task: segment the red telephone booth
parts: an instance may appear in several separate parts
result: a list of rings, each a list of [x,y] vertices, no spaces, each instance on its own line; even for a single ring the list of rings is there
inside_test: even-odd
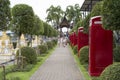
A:
[[[112,49],[113,49],[112,45],[113,41],[112,31],[108,30],[104,30],[102,27],[101,16],[94,16],[96,17],[92,17],[90,21],[90,29],[89,33],[90,31],[89,42],[89,72],[91,76],[99,76],[104,69],[106,67],[111,64],[112,64],[113,60],[113,53]]]
[[[77,45],[77,36],[75,32],[73,34],[73,44],[74,46]]]
[[[83,27],[79,27],[78,30],[78,57],[80,55],[79,50],[84,46],[88,45],[88,34],[84,33],[83,32]]]
[[[73,45],[73,33],[71,33],[71,45]]]
[[[69,36],[70,44],[72,44],[72,40],[71,37],[72,39],[71,35],[71,33]]]

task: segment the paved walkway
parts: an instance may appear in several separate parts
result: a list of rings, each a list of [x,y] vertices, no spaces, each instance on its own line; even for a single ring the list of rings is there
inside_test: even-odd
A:
[[[67,46],[65,47],[57,47],[53,53],[45,62],[32,76],[30,79],[31,80],[85,80],[82,74],[77,66],[75,61],[71,53],[70,52],[68,47]]]

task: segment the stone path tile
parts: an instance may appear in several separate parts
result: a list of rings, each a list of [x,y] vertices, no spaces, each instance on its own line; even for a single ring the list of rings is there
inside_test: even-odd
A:
[[[67,46],[65,47],[57,47],[53,53],[37,71],[31,76],[30,80],[85,80],[82,74],[77,66],[77,64],[76,64],[72,55],[70,52],[68,47]]]

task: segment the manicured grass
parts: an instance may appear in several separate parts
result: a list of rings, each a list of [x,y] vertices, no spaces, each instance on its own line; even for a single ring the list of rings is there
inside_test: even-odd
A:
[[[3,80],[3,75],[4,77],[3,71],[3,67],[0,67],[0,80]],[[5,66],[5,70],[8,69],[9,69],[13,66],[11,65],[7,66]]]
[[[91,78],[88,73],[88,72],[84,67],[84,66],[80,64],[80,62],[78,58],[78,56],[74,55],[74,57],[79,68],[83,74],[85,79],[86,80],[91,80]]]
[[[69,45],[69,48],[72,54],[73,55],[76,62],[79,68],[83,75],[85,79],[86,80],[92,80],[88,73],[88,71],[83,67],[85,66],[81,65],[79,59],[77,55],[74,55],[74,54],[71,47]]]
[[[39,57],[37,58],[42,58],[42,60],[36,64],[32,70],[28,72],[16,72],[10,73],[7,75],[7,79],[11,78],[12,77],[19,77],[20,79],[21,80],[29,80],[32,75],[33,73],[34,75],[34,73],[45,61],[51,54],[54,50],[55,48],[51,50],[50,49],[47,55],[45,56]]]

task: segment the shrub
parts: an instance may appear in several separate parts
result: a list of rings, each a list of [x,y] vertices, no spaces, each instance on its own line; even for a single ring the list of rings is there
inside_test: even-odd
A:
[[[46,45],[39,45],[38,48],[39,46],[40,54],[45,54],[48,50],[48,46]]]
[[[51,41],[54,42],[56,46],[57,42],[57,40],[56,41],[55,39]]]
[[[53,48],[56,44],[56,42],[52,41],[51,40],[52,46]]]
[[[79,59],[81,64],[84,65],[88,64],[88,61],[89,57],[88,59],[89,47],[87,46],[85,46],[80,49],[80,54]]]
[[[115,47],[113,51],[114,59],[115,62],[120,62],[120,49],[119,51],[120,47],[120,46],[116,46],[116,49]]]
[[[34,66],[33,64],[29,64],[25,66],[26,67],[19,71],[26,71],[27,72],[31,70]]]
[[[49,49],[53,48],[54,44],[53,46],[53,42],[47,42],[48,48]]]
[[[57,40],[53,40],[51,41],[53,46],[53,47],[57,44]]]
[[[78,53],[77,49],[77,46],[74,46],[73,49],[74,54],[77,54]]]
[[[33,48],[29,47],[22,47],[21,50],[21,56],[25,57],[25,62],[27,62],[29,64],[35,64],[37,61],[37,57],[36,52]],[[20,51],[17,51],[17,56],[19,52]]]
[[[102,73],[99,79],[100,80],[120,80],[120,63],[116,63],[111,65],[106,68],[105,69]]]
[[[34,66],[34,64],[29,64],[24,67],[25,68],[20,68],[16,65],[14,65],[14,69],[13,67],[12,72],[29,72]]]
[[[43,59],[42,57],[37,57],[37,62],[41,62]]]

